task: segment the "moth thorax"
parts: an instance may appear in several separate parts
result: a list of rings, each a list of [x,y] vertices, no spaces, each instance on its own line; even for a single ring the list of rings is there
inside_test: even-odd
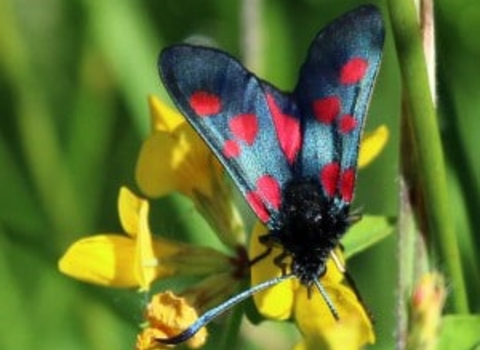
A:
[[[292,270],[304,284],[310,285],[315,278],[324,273],[326,261],[330,254],[331,250],[335,248],[348,226],[348,207],[339,208],[332,199],[326,198],[317,182],[309,180],[291,181],[287,186],[283,194],[282,219],[282,226],[278,238],[284,248],[292,257]]]

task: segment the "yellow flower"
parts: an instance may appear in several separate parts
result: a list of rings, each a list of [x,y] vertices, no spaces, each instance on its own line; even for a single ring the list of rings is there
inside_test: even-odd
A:
[[[339,270],[338,265],[330,258],[327,262],[325,275],[321,277],[321,282],[338,312],[340,320],[335,320],[325,301],[319,293],[312,292],[310,299],[307,294],[307,289],[295,279],[290,279],[254,295],[254,301],[260,313],[268,318],[278,320],[294,319],[298,328],[304,336],[304,340],[296,346],[294,350],[313,349],[333,349],[352,350],[361,348],[365,344],[376,341],[371,322],[365,309],[350,286],[346,284],[343,272]],[[378,155],[388,139],[388,130],[384,125],[365,135],[362,141],[359,158],[359,167],[363,167],[369,163]],[[251,271],[251,285],[256,285],[281,274],[280,270],[273,259],[281,254],[282,250],[275,247],[269,256],[253,265]],[[267,248],[259,242],[259,236],[268,230],[260,224],[256,224],[252,234],[249,252],[251,257],[259,256]],[[343,260],[343,255],[340,249],[335,249],[335,256]]]
[[[344,284],[344,275],[335,262],[330,258],[327,262],[325,275],[321,277],[321,282],[336,308],[341,320],[336,320],[322,297],[315,289],[308,298],[307,289],[296,279],[290,279],[254,295],[254,301],[260,313],[269,319],[282,320],[293,318],[304,337],[304,341],[296,346],[294,350],[309,349],[358,349],[366,343],[373,343],[375,339],[371,322],[366,311],[354,292],[348,285]],[[255,264],[252,268],[251,275],[252,285],[256,285],[266,280],[280,275],[281,271],[275,264],[273,259],[283,251],[279,248],[274,248],[269,256]],[[265,232],[265,228],[259,223],[254,229],[250,247],[250,256],[259,256],[266,248],[259,241],[259,236]],[[340,249],[336,249],[335,254],[343,265],[343,255]]]
[[[152,299],[147,308],[145,317],[149,323],[148,328],[147,326],[137,338],[136,350],[158,350],[171,348],[171,346],[161,344],[156,340],[160,338],[166,338],[174,336],[181,332],[197,320],[198,316],[196,309],[190,305],[186,299],[175,295],[171,292],[167,292],[156,294]],[[201,328],[193,337],[189,339],[186,343],[190,348],[199,348],[206,342],[207,332],[205,328]]]
[[[121,223],[126,234],[115,233],[105,234],[100,234],[81,239],[71,245],[59,262],[59,270],[65,274],[80,280],[105,286],[116,287],[138,287],[142,290],[148,290],[152,282],[157,279],[179,274],[208,274],[227,271],[232,268],[229,257],[213,249],[200,247],[158,238],[153,239],[148,224],[149,202],[137,197],[126,188],[122,187],[119,194],[118,208]]]
[[[59,270],[72,277],[88,282],[111,287],[138,287],[144,291],[150,290],[150,285],[157,279],[172,276],[198,275],[203,276],[201,280],[177,296],[170,292],[161,293],[153,296],[147,308],[145,317],[148,324],[137,338],[137,350],[165,349],[170,347],[159,343],[156,339],[171,337],[186,329],[198,318],[198,314],[222,302],[238,290],[242,279],[242,272],[248,269],[248,260],[244,251],[239,250],[235,258],[210,248],[172,241],[152,236],[148,223],[149,205],[147,201],[136,196],[126,188],[120,188],[118,207],[121,224],[126,233],[99,234],[79,240],[73,244],[59,261]],[[197,348],[203,345],[206,339],[206,330],[202,329],[186,342],[189,347]]]
[[[294,312],[296,324],[301,332],[304,336],[304,340],[296,346],[295,350],[302,349],[319,349],[321,343],[324,349],[356,350],[360,348],[365,344],[375,342],[375,337],[371,322],[363,306],[359,301],[354,291],[349,287],[343,284],[339,281],[335,283],[329,282],[329,274],[333,266],[329,266],[330,270],[322,278],[322,283],[331,300],[337,308],[340,316],[339,320],[334,319],[324,300],[319,293],[312,293],[310,299],[308,298],[306,288],[299,288],[296,294],[296,300]]]
[[[213,192],[213,183],[221,180],[223,170],[205,144],[180,114],[167,106],[152,95],[149,100],[152,123],[152,134],[143,144],[136,167],[136,177],[138,184],[143,192],[150,197],[159,197],[177,191],[192,198],[195,192],[199,192],[206,196],[211,196]]]
[[[136,168],[136,179],[140,188],[145,195],[154,198],[177,192],[187,196],[192,200],[198,210],[212,227],[223,243],[230,247],[235,248],[244,242],[244,236],[243,223],[233,202],[230,187],[224,182],[223,169],[207,146],[181,115],[164,104],[158,98],[151,96],[149,100],[152,122],[152,133],[142,146]]]
[[[146,316],[147,324],[137,339],[136,350],[157,350],[169,348],[172,346],[162,344],[159,339],[171,338],[178,335],[187,329],[198,319],[198,315],[219,304],[225,301],[226,298],[238,291],[241,281],[235,274],[229,273],[222,273],[212,274],[193,286],[183,291],[178,296],[169,291],[154,295],[147,308]],[[207,334],[206,328],[203,327],[184,342],[191,348],[197,348],[201,346],[205,343]]]

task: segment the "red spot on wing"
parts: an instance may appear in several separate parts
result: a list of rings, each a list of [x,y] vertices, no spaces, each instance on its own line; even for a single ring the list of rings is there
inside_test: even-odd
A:
[[[197,115],[202,116],[208,116],[218,114],[221,110],[221,101],[220,97],[215,94],[200,90],[195,92],[190,96],[189,103],[191,107]]]
[[[232,140],[226,140],[223,146],[223,147],[222,153],[228,158],[234,158],[239,156],[240,154],[240,148],[237,142],[236,142]]]
[[[240,114],[233,117],[229,120],[229,124],[230,130],[235,137],[245,142],[250,145],[254,142],[258,132],[258,120],[256,114]]]
[[[340,71],[340,84],[355,84],[362,80],[368,68],[368,61],[360,57],[354,57],[344,64]]]
[[[257,187],[256,191],[261,198],[269,204],[275,209],[279,209],[281,202],[281,189],[278,181],[273,177],[269,175],[263,175],[258,179],[256,183]]]
[[[280,146],[288,161],[291,165],[293,163],[301,147],[301,138],[300,125],[298,119],[293,116],[283,113],[282,109],[278,105],[274,97],[270,93],[267,96],[267,101],[275,127],[276,134],[280,144]]]
[[[339,128],[341,133],[346,134],[350,133],[352,131],[356,128],[357,124],[357,120],[351,115],[343,115],[339,121]]]
[[[263,175],[256,181],[256,189],[246,194],[246,199],[253,210],[262,222],[267,222],[270,217],[269,207],[276,210],[280,209],[281,201],[281,189],[277,180],[273,177],[269,175]]]
[[[353,167],[342,172],[340,182],[340,194],[342,199],[346,202],[351,202],[353,198],[354,187],[355,183],[355,170]]]
[[[318,121],[325,124],[331,124],[340,112],[341,105],[340,100],[337,96],[329,96],[322,98],[318,99],[313,102],[313,112]]]
[[[326,165],[321,169],[320,174],[320,182],[327,196],[332,197],[336,194],[340,173],[340,166],[338,162],[333,162]]]
[[[270,215],[266,208],[261,199],[256,192],[248,192],[245,197],[248,203],[252,209],[261,221],[265,223],[269,221]]]

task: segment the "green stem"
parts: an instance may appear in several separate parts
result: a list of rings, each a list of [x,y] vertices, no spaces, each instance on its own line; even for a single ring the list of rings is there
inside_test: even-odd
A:
[[[225,328],[223,336],[220,343],[222,346],[219,348],[224,349],[232,348],[232,344],[238,344],[238,339],[239,331],[242,319],[244,312],[243,305],[239,304],[234,307],[231,312],[228,319],[227,324]]]
[[[426,67],[417,16],[413,1],[389,0],[389,8],[403,81],[403,87],[410,111],[411,118],[409,122],[412,128],[414,142],[418,152],[418,167],[419,181],[427,204],[425,211],[428,216],[429,231],[438,248],[438,252],[445,268],[452,286],[452,307],[455,313],[468,313],[467,300],[458,247],[448,199],[444,159],[434,106],[430,92]]]

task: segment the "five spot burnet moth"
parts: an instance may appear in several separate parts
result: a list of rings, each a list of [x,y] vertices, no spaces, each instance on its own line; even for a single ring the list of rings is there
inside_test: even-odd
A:
[[[204,314],[187,330],[172,338],[158,340],[163,343],[176,344],[186,340],[220,313],[255,293],[289,278],[297,278],[309,291],[315,285],[336,319],[340,317],[319,279],[325,272],[326,262],[349,226],[359,216],[348,213],[354,193],[360,139],[374,82],[380,66],[384,36],[384,27],[380,11],[373,5],[366,5],[346,14],[329,25],[317,35],[310,47],[306,61],[301,68],[297,85],[291,93],[282,92],[245,69],[236,59],[216,49],[187,45],[172,46],[162,51],[159,60],[160,75],[173,101],[219,159],[254,212],[269,230],[260,240],[266,247],[265,257],[275,245],[284,251],[275,261],[284,270],[284,259],[291,257],[289,272],[244,291]]]

